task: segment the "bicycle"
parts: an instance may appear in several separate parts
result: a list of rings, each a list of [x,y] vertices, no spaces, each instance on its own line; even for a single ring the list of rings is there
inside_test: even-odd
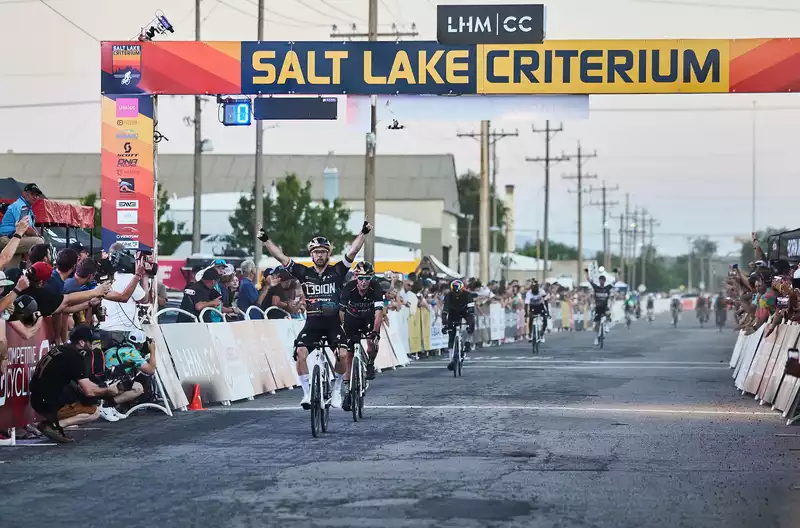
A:
[[[328,430],[334,373],[334,368],[328,356],[325,352],[326,347],[330,348],[325,337],[323,339],[312,344],[313,349],[307,357],[306,362],[311,373],[310,382],[310,408],[312,437],[319,437],[320,430],[324,433]],[[299,343],[295,342],[296,348]],[[334,354],[338,353],[334,349]]]
[[[625,320],[627,329],[629,330],[632,322],[632,318],[631,313],[626,311],[625,314]]]
[[[463,366],[465,355],[464,347],[462,343],[462,328],[464,323],[463,320],[453,324],[448,325],[447,330],[454,328],[455,330],[455,336],[453,348],[454,348],[454,353],[453,358],[455,361],[453,367],[453,371],[454,377],[458,377],[462,376]]]
[[[541,320],[541,314],[535,313],[531,322],[531,330],[532,350],[533,355],[539,354]]]
[[[647,312],[647,317],[649,324],[653,325],[652,324],[654,321],[654,310],[652,309],[648,309]]]
[[[677,327],[679,316],[678,309],[674,308],[672,310],[673,327]]]
[[[597,339],[597,345],[600,349],[604,349],[604,342],[606,331],[607,318],[610,316],[607,312],[600,317],[600,321],[598,322]]]
[[[363,332],[358,332],[354,341],[352,362],[351,367],[349,392],[350,394],[350,405],[354,423],[363,418],[363,413],[364,401],[366,392],[369,387],[369,383],[366,379],[366,358],[361,341],[368,338],[367,334]]]
[[[724,308],[716,310],[716,323],[720,332],[722,332],[726,324],[726,312]]]

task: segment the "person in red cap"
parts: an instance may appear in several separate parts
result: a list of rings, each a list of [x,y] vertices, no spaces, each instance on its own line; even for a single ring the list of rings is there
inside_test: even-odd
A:
[[[22,292],[22,294],[29,295],[36,300],[42,316],[49,316],[63,311],[68,307],[81,305],[88,302],[92,299],[105,296],[111,288],[111,283],[101,284],[90,290],[76,292],[66,295],[51,288],[45,288],[44,285],[51,279],[53,272],[53,266],[45,262],[36,262],[26,273],[30,283],[30,287]]]

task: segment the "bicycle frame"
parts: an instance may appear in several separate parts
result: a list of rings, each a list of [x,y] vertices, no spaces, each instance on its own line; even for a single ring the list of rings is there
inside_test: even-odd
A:
[[[309,352],[306,362],[309,374],[313,373],[315,366],[319,365],[321,373],[321,381],[330,383],[334,376],[334,368],[328,356],[325,352],[325,348],[329,348],[326,343],[314,343],[314,350]],[[326,406],[330,404],[331,395],[327,394],[323,396],[322,405]],[[314,382],[312,376],[311,382]]]

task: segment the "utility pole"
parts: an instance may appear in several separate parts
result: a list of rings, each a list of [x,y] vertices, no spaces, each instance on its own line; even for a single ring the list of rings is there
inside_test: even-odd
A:
[[[259,226],[263,224],[264,219],[263,202],[264,191],[263,186],[263,120],[256,120],[255,177],[254,197],[255,205],[255,216],[253,229],[254,257],[256,266],[258,266],[262,257],[262,243],[258,238]],[[262,42],[263,38],[264,14],[264,0],[258,0],[258,17],[257,40]]]
[[[526,157],[526,162],[544,162],[545,172],[545,191],[544,214],[544,258],[541,281],[544,283],[549,263],[549,208],[550,186],[550,164],[570,160],[562,153],[561,157],[551,158],[550,153],[550,142],[557,133],[563,131],[563,124],[559,125],[558,129],[551,129],[549,120],[546,120],[546,125],[544,130],[540,129],[536,129],[535,125],[531,128],[534,133],[545,133],[545,158],[539,157],[534,158]],[[537,246],[538,244],[538,235],[537,237]]]
[[[199,253],[201,246],[201,208],[202,186],[202,157],[201,108],[201,100],[199,94],[194,97],[194,163],[193,186],[193,214],[192,253]],[[195,40],[200,41],[200,31],[201,21],[200,6],[201,0],[195,0]]]
[[[618,269],[618,275],[617,280],[624,280],[625,270],[625,239],[624,235],[625,231],[625,215],[621,213],[619,216],[609,216],[616,221],[618,219],[620,223],[619,230],[619,235],[620,257]],[[610,232],[609,237],[610,239]]]
[[[488,283],[489,273],[489,248],[488,244],[489,224],[489,177],[488,173],[489,155],[489,136],[490,124],[488,120],[481,121],[481,150],[480,192],[479,213],[479,279],[484,286]]]
[[[621,261],[622,265],[621,270],[626,270],[626,262],[628,257],[627,244],[629,238],[624,235],[627,235],[630,218],[630,206],[629,193],[626,193],[625,198],[624,227],[622,227],[622,239],[623,247],[621,251]],[[629,283],[630,282],[629,277],[625,276],[625,281]]]
[[[491,253],[497,253],[497,237],[499,230],[497,223],[497,202],[496,198],[497,194],[496,180],[498,169],[498,159],[496,153],[496,143],[500,140],[507,137],[518,137],[518,131],[506,133],[503,128],[500,132],[490,130],[488,134],[488,140],[489,142],[491,167],[486,169],[492,173],[491,186],[492,192],[490,193],[492,222],[490,229],[492,233],[492,240]],[[479,140],[482,146],[483,137],[481,133],[469,132],[471,133],[457,133],[457,137],[468,137]]]
[[[577,190],[578,228],[578,251],[576,284],[580,282],[581,274],[584,268],[583,263],[582,219],[582,208],[583,180],[588,179],[597,179],[596,175],[583,174],[583,160],[597,156],[596,151],[591,154],[584,154],[579,141],[576,157],[577,163],[577,174],[574,176],[563,176],[563,179],[577,181]]]
[[[691,292],[693,284],[692,283],[692,258],[694,250],[692,243],[692,238],[687,238],[689,245],[690,250],[688,256],[688,287],[686,291]]]
[[[365,164],[364,206],[365,216],[375,227],[376,223],[376,203],[375,162],[377,139],[377,95],[371,95],[371,113],[370,132],[366,137]],[[391,37],[398,40],[402,37],[416,37],[418,33],[414,24],[411,32],[403,32],[396,30],[392,32],[384,33],[378,33],[378,0],[369,0],[368,9],[368,33],[356,32],[355,23],[352,27],[353,31],[349,33],[339,33],[335,24],[329,37],[340,39],[366,38],[370,41],[377,41],[379,37]],[[375,263],[375,236],[366,238],[364,249],[365,260]]]
[[[632,236],[631,261],[631,280],[630,287],[634,290],[636,289],[637,255],[637,236],[639,228],[638,221],[638,209],[634,209],[633,220],[631,224]]]
[[[608,208],[619,204],[619,202],[608,200],[607,195],[608,191],[617,191],[620,186],[608,187],[603,180],[603,185],[599,188],[590,190],[590,192],[598,191],[601,192],[601,202],[590,202],[589,205],[598,206],[602,208],[603,245],[604,259],[603,265],[607,270],[611,268],[610,229],[608,224],[609,214]]]

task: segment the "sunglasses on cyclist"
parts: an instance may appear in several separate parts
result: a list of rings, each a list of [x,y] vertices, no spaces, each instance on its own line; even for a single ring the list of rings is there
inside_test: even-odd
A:
[[[360,275],[362,276],[358,276],[357,279],[358,281],[367,282],[372,280],[373,276],[369,275]]]

